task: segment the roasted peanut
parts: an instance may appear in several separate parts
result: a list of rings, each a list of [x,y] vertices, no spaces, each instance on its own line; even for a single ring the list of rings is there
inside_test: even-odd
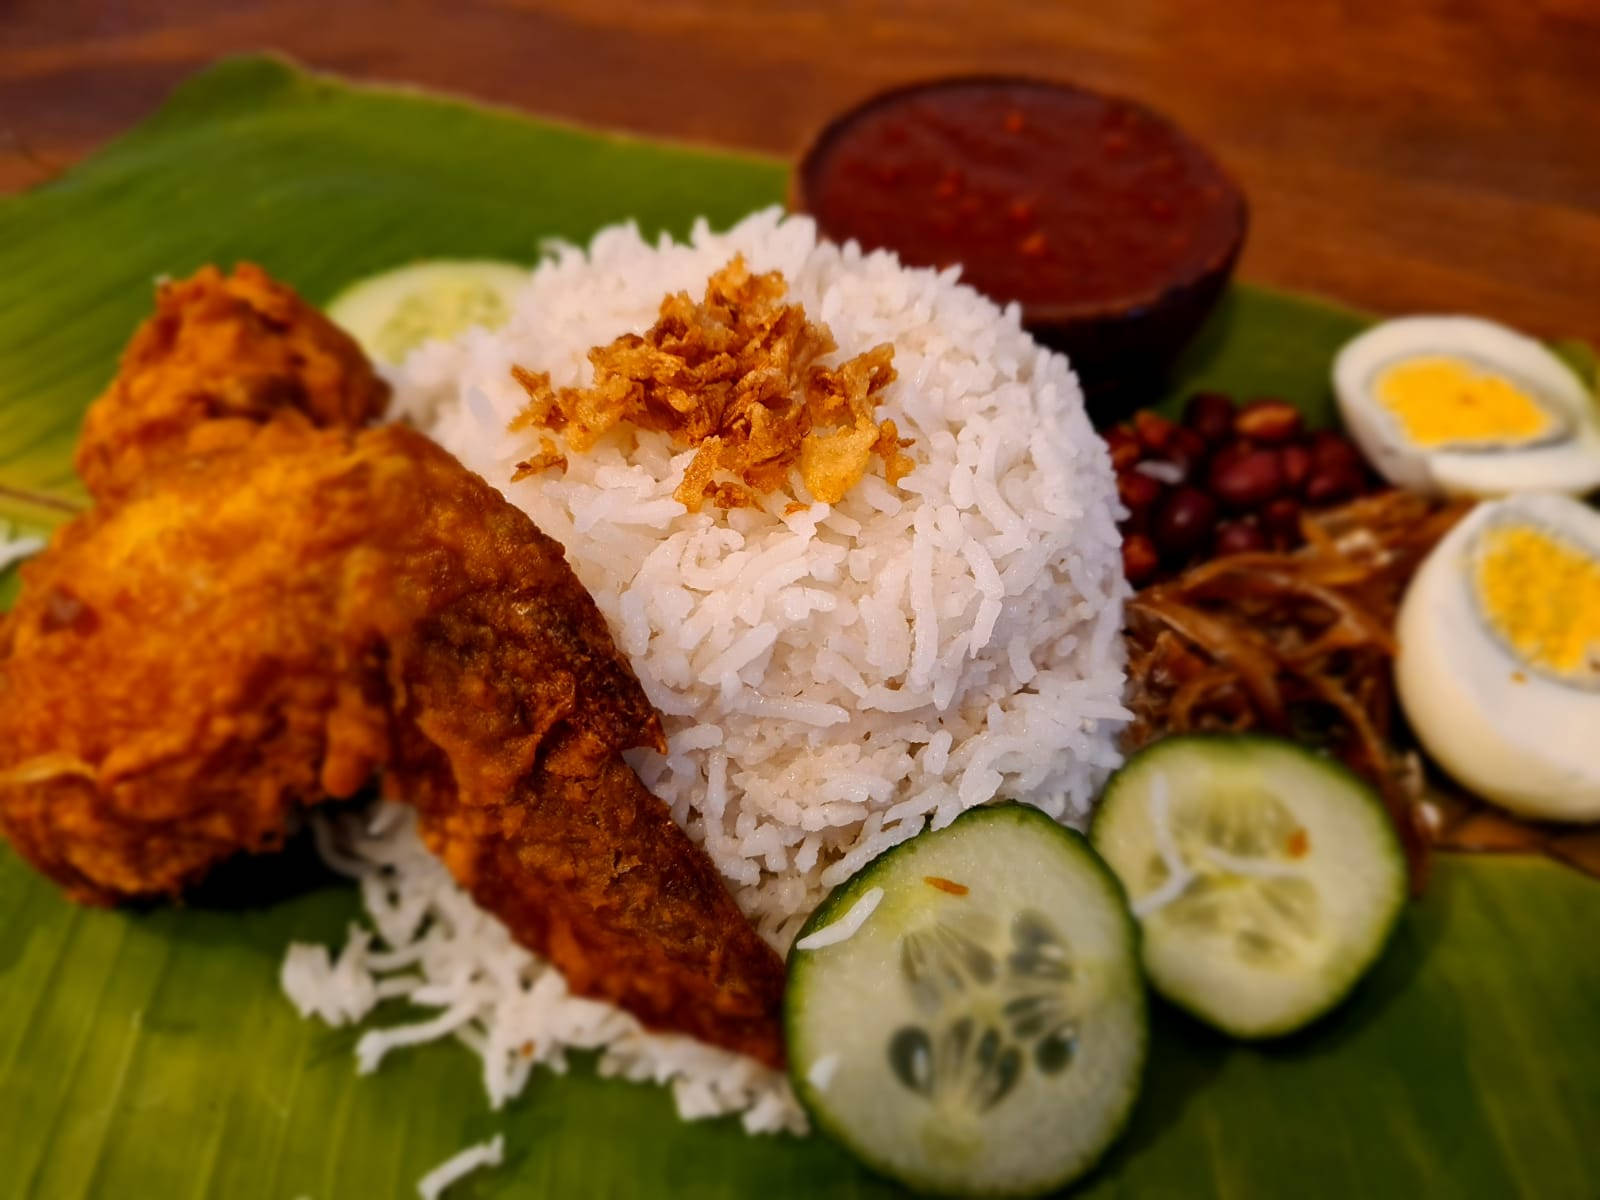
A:
[[[1308,504],[1319,506],[1333,504],[1354,498],[1363,490],[1363,478],[1359,469],[1349,465],[1335,466],[1326,468],[1315,466],[1304,487],[1304,497]]]
[[[1202,435],[1188,427],[1180,426],[1175,430],[1171,444],[1166,452],[1165,457],[1183,470],[1186,478],[1192,477],[1205,460],[1210,452],[1210,448]]]
[[[1181,486],[1167,495],[1155,509],[1150,530],[1158,549],[1169,558],[1182,559],[1202,549],[1211,535],[1217,516],[1217,503],[1206,493],[1192,486]]]
[[[1240,511],[1256,508],[1277,496],[1283,488],[1283,474],[1278,453],[1271,449],[1254,447],[1248,443],[1239,443],[1220,451],[1212,461],[1208,477],[1209,491],[1229,509]]]
[[[1152,578],[1159,566],[1159,559],[1156,549],[1149,538],[1141,534],[1132,534],[1124,539],[1122,550],[1124,572],[1128,580],[1136,586]]]
[[[1113,466],[1119,473],[1135,465],[1143,455],[1143,449],[1130,426],[1120,425],[1111,429],[1105,434],[1105,438]]]
[[[1304,445],[1296,443],[1285,446],[1280,449],[1280,461],[1286,489],[1298,493],[1302,489],[1311,472],[1312,466],[1312,458],[1310,450]]]
[[[1310,448],[1315,471],[1349,470],[1359,477],[1364,471],[1364,463],[1358,450],[1348,439],[1333,431],[1321,430],[1312,435]]]
[[[1198,433],[1209,443],[1216,445],[1226,440],[1232,432],[1234,409],[1233,401],[1224,394],[1213,392],[1201,392],[1191,396],[1187,402],[1183,414],[1184,425]]]
[[[1303,431],[1303,416],[1294,406],[1281,399],[1268,398],[1253,401],[1242,408],[1233,416],[1233,431],[1240,436],[1275,445],[1285,443],[1297,437]]]
[[[1213,545],[1214,553],[1219,556],[1260,551],[1267,547],[1267,539],[1261,528],[1246,517],[1240,520],[1230,521],[1218,526]]]
[[[1354,444],[1336,431],[1307,431],[1301,413],[1286,400],[1267,396],[1237,408],[1227,395],[1200,391],[1187,398],[1181,425],[1147,409],[1106,435],[1118,476],[1119,494],[1129,513],[1119,525],[1126,540],[1124,556],[1130,579],[1143,585],[1209,556],[1263,550],[1290,551],[1303,542],[1302,509],[1347,501],[1368,491],[1374,482]]]
[[[1261,509],[1260,518],[1262,526],[1269,535],[1275,548],[1291,549],[1301,542],[1300,505],[1292,498],[1284,496],[1270,502]]]
[[[1134,431],[1140,443],[1148,451],[1154,454],[1159,454],[1165,451],[1170,444],[1177,427],[1172,421],[1151,410],[1140,410],[1133,418]]]
[[[1162,485],[1154,479],[1135,470],[1128,470],[1119,475],[1117,480],[1119,497],[1124,505],[1132,514],[1149,510],[1161,496]]]

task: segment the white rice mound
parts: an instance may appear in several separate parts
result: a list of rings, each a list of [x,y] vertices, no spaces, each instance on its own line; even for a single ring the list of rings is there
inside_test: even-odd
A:
[[[1123,579],[1113,472],[1069,364],[1024,333],[1016,305],[1001,309],[944,271],[903,269],[893,255],[818,241],[813,222],[772,208],[720,234],[698,223],[686,243],[645,241],[631,224],[602,230],[587,249],[554,244],[517,298],[507,325],[423,345],[391,373],[396,409],[481,474],[561,543],[663,718],[670,752],[630,755],[641,777],[713,860],[762,934],[782,951],[826,892],[891,845],[997,797],[1028,801],[1063,822],[1079,823],[1118,757],[1116,738],[1124,721]],[[760,509],[687,511],[672,497],[693,452],[673,452],[664,434],[618,430],[559,470],[511,484],[515,463],[537,449],[537,435],[506,432],[526,397],[509,375],[512,364],[550,373],[555,386],[589,383],[588,349],[652,325],[664,294],[685,289],[695,298],[736,252],[756,271],[780,270],[810,319],[827,324],[839,346],[833,362],[892,341],[897,375],[879,410],[912,439],[913,471],[891,488],[877,462],[841,502],[784,515],[792,501],[810,502],[798,473]],[[535,1056],[556,1063],[564,1045],[606,1046],[603,1064],[628,1076],[673,1079],[686,1116],[744,1110],[749,1128],[797,1127],[799,1119],[780,1079],[728,1054],[645,1034],[614,1009],[574,1035],[552,1013],[603,1007],[567,995],[557,976],[480,917],[480,948],[452,962],[475,999],[431,983],[408,993],[413,1001],[469,1014],[449,1030],[504,1058],[503,1009],[541,1010]],[[345,867],[363,876],[369,913],[390,950],[399,945],[384,927],[384,906],[430,904],[461,926],[471,905],[417,844],[408,821],[380,817],[380,834],[344,829]],[[494,1100],[513,1094],[506,1082],[485,1066]],[[359,934],[344,953],[377,958]],[[368,976],[387,996],[403,987]]]

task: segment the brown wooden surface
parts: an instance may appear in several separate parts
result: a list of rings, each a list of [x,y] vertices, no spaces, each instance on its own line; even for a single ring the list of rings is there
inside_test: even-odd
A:
[[[179,78],[226,52],[270,47],[354,77],[409,81],[598,125],[789,154],[833,111],[886,84],[956,72],[1004,71],[1056,76],[1134,96],[1166,111],[1213,147],[1250,193],[1255,224],[1240,272],[1253,280],[1307,289],[1385,311],[1481,311],[1545,335],[1580,335],[1600,343],[1600,0],[1073,0],[739,3],[726,0],[466,0],[460,3],[208,0],[0,0],[0,192],[24,188],[57,172],[148,113]]]

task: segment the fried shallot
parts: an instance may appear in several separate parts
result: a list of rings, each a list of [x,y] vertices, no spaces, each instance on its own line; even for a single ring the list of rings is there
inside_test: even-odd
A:
[[[674,496],[692,512],[708,500],[720,508],[755,506],[758,495],[783,490],[796,466],[812,499],[833,504],[861,480],[876,456],[891,486],[913,468],[894,421],[875,416],[882,391],[895,377],[890,344],[881,344],[834,367],[821,363],[837,347],[827,326],[809,321],[802,305],[788,301],[782,273],[752,274],[740,255],[710,277],[701,303],[683,291],[663,298],[657,322],[643,335],[627,334],[588,352],[595,376],[588,388],[552,388],[549,375],[514,366],[511,373],[530,398],[511,428],[559,431],[569,451],[583,453],[619,424],[668,433],[675,448],[696,451]],[[518,464],[515,480],[566,462],[546,437],[539,451]]]

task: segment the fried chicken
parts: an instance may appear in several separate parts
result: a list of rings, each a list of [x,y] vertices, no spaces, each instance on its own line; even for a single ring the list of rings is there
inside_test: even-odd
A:
[[[228,278],[209,265],[188,280],[164,283],[157,291],[157,312],[141,326],[125,350],[117,378],[88,412],[74,461],[93,498],[102,503],[125,495],[176,458],[240,446],[267,420],[305,427],[356,428],[382,416],[390,392],[353,339],[291,290],[251,264],[240,264]]]
[[[49,550],[25,566],[21,600],[0,626],[0,825],[20,852],[82,902],[176,893],[232,854],[275,847],[301,807],[359,792],[380,771],[385,795],[417,806],[423,839],[483,907],[502,918],[519,941],[556,963],[575,991],[619,1003],[651,1027],[680,1031],[779,1065],[782,964],[739,912],[712,865],[620,758],[631,747],[665,748],[658,717],[555,542],[443,450],[405,427],[314,429],[310,401],[228,418],[235,431],[213,441],[201,421],[186,430],[179,454],[153,454],[152,425],[108,411],[113,398],[143,394],[117,384],[86,431],[141,430],[127,442],[142,470],[128,475],[115,453],[100,460],[117,497],[60,531]],[[316,410],[337,427],[362,409]],[[145,379],[149,395],[173,394]]]

